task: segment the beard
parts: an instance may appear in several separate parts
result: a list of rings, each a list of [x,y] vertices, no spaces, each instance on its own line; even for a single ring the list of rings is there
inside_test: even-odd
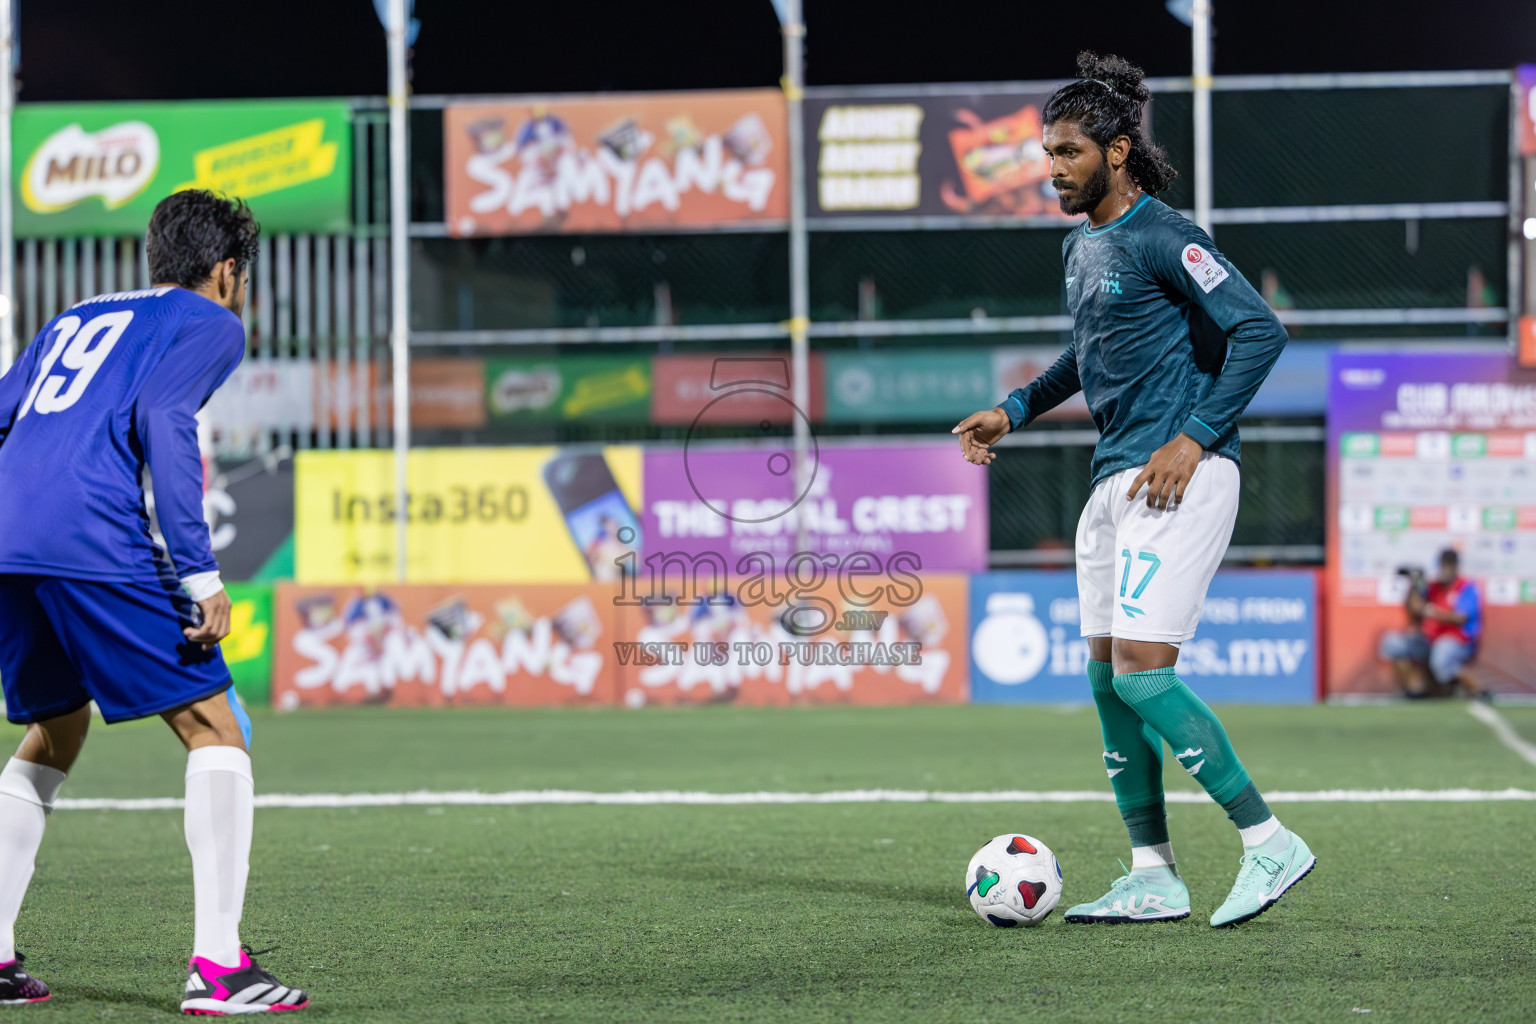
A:
[[[1058,190],[1060,207],[1064,214],[1075,215],[1089,212],[1108,196],[1111,189],[1111,178],[1107,161],[1101,161],[1100,166],[1082,186],[1072,187],[1064,191],[1053,180],[1052,184]]]

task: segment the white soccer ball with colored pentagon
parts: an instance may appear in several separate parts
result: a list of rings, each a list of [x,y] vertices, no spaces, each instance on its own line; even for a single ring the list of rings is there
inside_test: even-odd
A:
[[[982,847],[970,861],[965,880],[971,905],[982,919],[998,927],[1033,926],[1044,920],[1058,904],[1062,889],[1062,875],[1054,853],[1037,839],[1016,832],[996,837]]]

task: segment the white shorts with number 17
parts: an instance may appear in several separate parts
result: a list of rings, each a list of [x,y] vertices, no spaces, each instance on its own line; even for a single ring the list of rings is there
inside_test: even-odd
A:
[[[1165,511],[1148,508],[1145,485],[1134,502],[1125,498],[1141,467],[1126,469],[1100,482],[1093,490],[1079,523],[1076,540],[1076,565],[1082,635],[1177,644],[1194,637],[1209,585],[1230,541],[1238,509],[1240,477],[1238,466],[1230,459],[1206,451],[1187,486],[1182,503]]]

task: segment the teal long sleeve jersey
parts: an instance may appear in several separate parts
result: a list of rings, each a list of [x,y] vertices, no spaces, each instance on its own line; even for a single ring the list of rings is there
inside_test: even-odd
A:
[[[1156,450],[1183,432],[1214,453],[1239,461],[1237,420],[1271,370],[1288,337],[1271,308],[1199,227],[1153,197],[1144,195],[1123,216],[1096,229],[1085,224],[1069,233],[1063,244],[1067,298],[1074,322],[1073,340],[1059,359],[1035,381],[1012,392],[1000,407],[1008,414],[1011,429],[1018,429],[1081,390],[1101,435],[1092,463],[1093,485],[1122,469],[1145,465]]]

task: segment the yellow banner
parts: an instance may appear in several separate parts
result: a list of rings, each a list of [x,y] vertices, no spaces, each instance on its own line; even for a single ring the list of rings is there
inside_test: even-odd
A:
[[[196,179],[177,186],[175,192],[197,187],[250,198],[330,176],[336,164],[338,147],[337,141],[322,142],[325,120],[316,118],[195,152],[193,160]]]
[[[574,583],[613,578],[613,558],[639,546],[636,512],[641,506],[642,449],[637,446],[609,446],[596,453],[550,447],[413,449],[408,462],[408,581],[424,583]],[[396,508],[393,457],[390,451],[300,451],[295,460],[295,574],[299,584],[381,583],[396,580]]]

